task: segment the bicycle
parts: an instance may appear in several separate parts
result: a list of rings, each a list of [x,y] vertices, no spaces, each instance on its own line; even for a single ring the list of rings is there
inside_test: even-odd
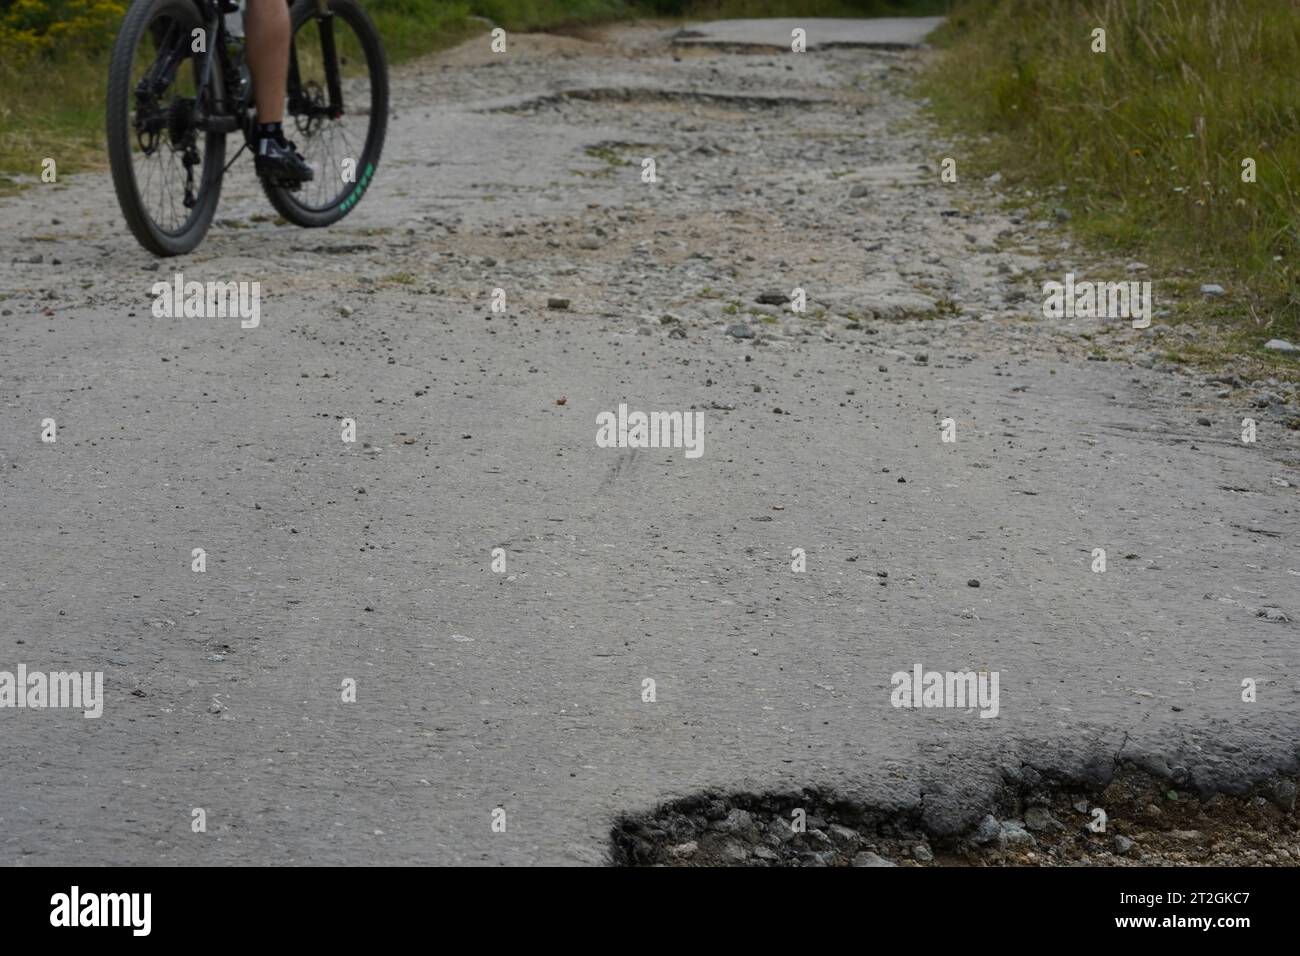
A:
[[[242,0],[134,0],[115,43],[110,66],[107,100],[107,139],[113,182],[124,217],[141,246],[161,257],[190,252],[201,242],[215,214],[224,174],[241,154],[254,146],[256,125],[250,76],[243,52]],[[316,173],[315,179],[294,188],[262,182],[268,201],[283,218],[302,227],[324,227],[339,221],[355,207],[373,181],[385,137],[389,96],[386,58],[376,27],[356,0],[284,0],[290,5],[291,43],[284,126]],[[245,143],[226,164],[226,135],[242,131]]]

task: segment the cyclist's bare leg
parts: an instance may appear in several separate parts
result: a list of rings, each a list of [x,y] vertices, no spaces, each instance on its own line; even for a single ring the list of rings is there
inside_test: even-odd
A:
[[[258,123],[262,124],[282,122],[287,81],[290,40],[290,20],[288,4],[283,0],[247,0],[245,16],[246,53],[253,83]]]

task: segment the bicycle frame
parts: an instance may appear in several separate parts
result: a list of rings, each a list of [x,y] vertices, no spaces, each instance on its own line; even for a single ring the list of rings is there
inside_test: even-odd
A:
[[[194,0],[204,23],[207,37],[212,38],[200,58],[199,93],[194,126],[207,132],[228,133],[242,131],[248,144],[254,141],[255,111],[240,102],[241,69],[231,60],[222,0]],[[335,120],[343,115],[344,107],[333,25],[333,14],[329,9],[328,0],[316,0],[315,18],[318,22],[329,105],[317,106],[303,88],[299,69],[296,37],[291,36],[287,90],[289,112],[294,116],[320,114]],[[214,95],[210,86],[214,56],[219,64],[223,82],[217,87]],[[161,71],[165,77],[176,64],[169,62]],[[142,88],[151,75],[141,81]]]

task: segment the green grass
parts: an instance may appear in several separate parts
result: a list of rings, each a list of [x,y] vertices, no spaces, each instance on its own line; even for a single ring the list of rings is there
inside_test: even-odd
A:
[[[1225,336],[1251,349],[1269,337],[1295,339],[1300,323],[1300,230],[1300,3],[1281,0],[966,0],[932,40],[944,50],[920,83],[939,121],[964,142],[957,160],[964,177],[1000,172],[1012,201],[1048,213],[1061,206],[1073,213],[1069,229],[1092,248],[1146,261],[1155,277],[1179,280],[1156,285],[1156,295],[1189,288],[1191,295],[1174,307],[1181,316],[1223,328]],[[1229,292],[1222,301],[1202,302],[1196,292],[1201,282],[1220,282]],[[1106,53],[1092,52],[1092,30],[1106,29]],[[1242,160],[1255,159],[1257,181],[1242,182]]]

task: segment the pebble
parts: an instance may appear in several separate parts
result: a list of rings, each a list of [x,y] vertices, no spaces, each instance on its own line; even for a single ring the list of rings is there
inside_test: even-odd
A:
[[[755,333],[751,327],[744,323],[736,323],[727,327],[726,334],[739,339],[751,339],[755,337]]]
[[[1294,810],[1297,798],[1297,786],[1295,782],[1283,779],[1277,782],[1272,788],[1271,799],[1281,809],[1289,813]]]
[[[568,298],[549,297],[547,303],[548,309],[565,310],[569,310],[571,302]]]
[[[851,849],[857,847],[861,842],[861,837],[854,829],[838,824],[832,824],[828,828],[830,838],[837,845]]]
[[[728,841],[719,849],[719,855],[722,860],[729,863],[741,863],[746,861],[749,856],[749,852],[746,847],[734,841]]]
[[[858,184],[851,187],[849,195],[849,199],[857,199],[869,196],[869,190],[867,186],[862,184]]]
[[[716,829],[725,832],[741,833],[754,830],[754,822],[752,814],[748,811],[739,808],[730,810],[725,819],[716,823]]]
[[[1038,831],[1054,830],[1062,827],[1046,807],[1035,806],[1027,809],[1024,815],[1024,824],[1029,830]]]
[[[1200,290],[1201,294],[1212,297],[1217,297],[1225,294],[1224,288],[1218,284],[1209,283],[1200,286]]]
[[[887,860],[875,853],[870,851],[865,851],[856,855],[852,862],[852,867],[896,867],[897,863]]]
[[[1001,831],[1001,827],[998,820],[993,815],[986,815],[979,824],[971,837],[972,842],[981,845],[990,843],[997,839]]]
[[[930,847],[925,844],[919,844],[913,848],[913,854],[914,858],[921,862],[930,862],[934,860],[934,855]]]
[[[833,845],[831,838],[821,829],[817,827],[810,827],[805,834],[806,841],[822,849],[830,849]]]
[[[1134,845],[1134,841],[1126,836],[1116,834],[1112,842],[1115,853],[1123,856],[1131,851]]]
[[[780,817],[773,819],[768,828],[768,835],[770,839],[774,839],[779,843],[786,843],[794,839],[796,835],[790,823],[784,819]]]
[[[1001,841],[1010,846],[1037,846],[1036,840],[1019,821],[1005,821],[1001,826]]]
[[[1285,340],[1279,339],[1271,339],[1263,345],[1266,350],[1288,353],[1293,353],[1300,352],[1300,346],[1297,346]]]

